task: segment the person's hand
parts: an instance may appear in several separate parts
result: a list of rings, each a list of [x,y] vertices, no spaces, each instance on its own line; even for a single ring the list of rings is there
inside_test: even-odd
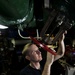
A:
[[[46,63],[50,65],[52,65],[54,60],[54,55],[50,54],[52,53],[47,52],[47,58]]]
[[[66,33],[67,35],[67,31],[65,31],[59,39],[59,41],[60,41],[64,40],[65,36]]]

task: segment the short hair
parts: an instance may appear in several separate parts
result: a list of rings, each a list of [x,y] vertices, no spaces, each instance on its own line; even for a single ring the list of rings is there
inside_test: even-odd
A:
[[[24,57],[28,55],[29,51],[29,47],[34,43],[29,43],[25,45],[23,49],[22,53]]]

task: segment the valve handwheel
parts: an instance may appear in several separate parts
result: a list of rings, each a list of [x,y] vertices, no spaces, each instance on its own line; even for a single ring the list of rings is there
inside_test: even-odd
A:
[[[31,40],[39,46],[45,50],[53,54],[53,55],[57,55],[58,54],[51,49],[46,46],[46,45],[41,43],[33,37],[31,36],[30,35]]]

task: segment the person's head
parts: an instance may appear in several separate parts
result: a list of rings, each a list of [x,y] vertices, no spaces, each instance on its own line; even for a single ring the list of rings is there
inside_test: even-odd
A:
[[[38,47],[34,44],[33,43],[29,43],[25,45],[23,50],[22,53],[25,57],[25,58],[31,62],[40,62],[42,59],[41,52],[40,52]]]

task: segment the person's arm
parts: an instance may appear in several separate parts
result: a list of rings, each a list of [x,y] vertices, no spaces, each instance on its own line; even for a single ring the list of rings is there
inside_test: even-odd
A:
[[[47,57],[46,61],[43,72],[42,71],[42,75],[50,75],[51,73],[51,67],[53,63],[54,59],[54,55],[50,54],[52,53],[47,52]]]
[[[64,39],[63,39],[59,39],[59,47],[57,53],[57,55],[55,56],[48,52],[47,53],[47,59],[45,64],[44,69],[42,73],[42,75],[50,75],[51,73],[51,67],[54,61],[60,58],[64,55],[65,49],[64,43]],[[64,38],[64,34],[63,33],[63,38]]]
[[[63,56],[64,56],[65,50],[64,37],[64,32],[59,40],[59,45],[57,53],[58,54],[54,57],[54,61],[57,60]],[[65,31],[65,33],[66,33],[66,32]]]
[[[61,38],[59,40],[59,47],[57,53],[57,55],[55,56],[48,52],[47,53],[47,59],[45,64],[44,69],[42,73],[42,75],[50,75],[51,73],[51,67],[54,61],[60,58],[64,55],[65,50],[64,39],[64,33]]]

